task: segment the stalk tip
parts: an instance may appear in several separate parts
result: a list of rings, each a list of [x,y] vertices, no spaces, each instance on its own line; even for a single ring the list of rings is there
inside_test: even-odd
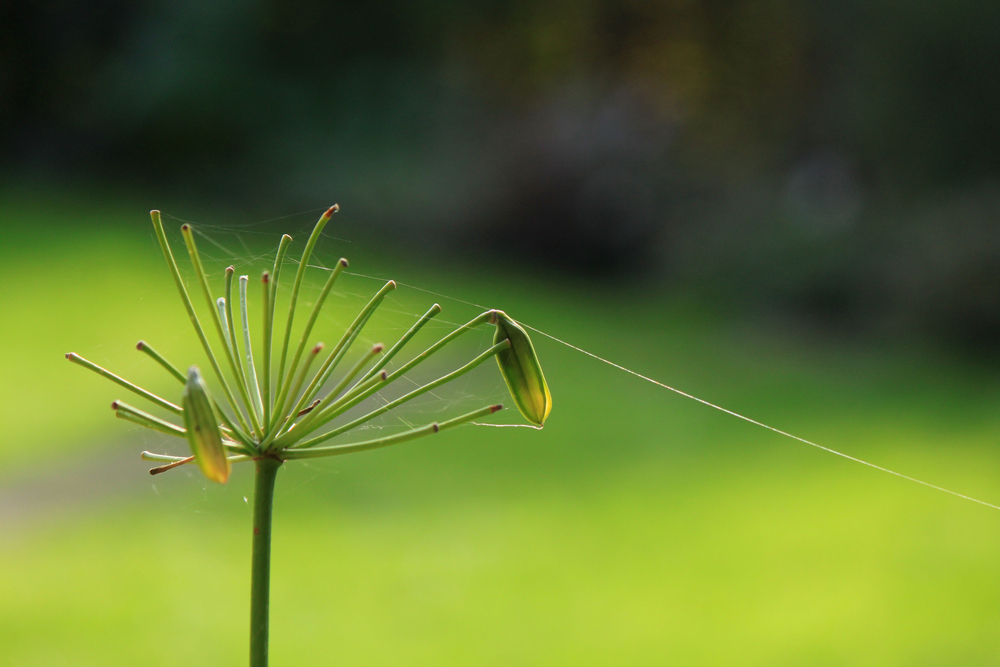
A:
[[[301,417],[307,414],[313,410],[321,401],[321,399],[315,399],[311,404],[299,412],[297,413],[296,417]]]
[[[501,404],[497,404],[492,406],[491,405],[490,411],[491,409],[491,414],[501,410],[503,409],[503,405]]]
[[[266,284],[269,283],[270,277],[269,272],[265,270],[262,275],[262,282]]]
[[[347,259],[342,257],[339,261],[339,263],[342,267],[346,268],[349,264]]]
[[[324,347],[324,343],[323,342],[319,342],[313,347],[311,354],[316,355],[320,353]]]
[[[65,358],[69,360],[73,360],[77,355],[74,353],[70,352],[65,354]]]
[[[388,379],[388,375],[387,371],[383,370],[380,374],[380,377],[382,381],[386,381]]]
[[[145,343],[142,339],[136,343],[136,346],[135,346],[137,350],[141,351],[144,349]]]
[[[190,232],[191,228],[190,224],[186,223],[184,223],[181,227],[181,231],[184,232]]]
[[[440,426],[436,422],[431,425],[434,433],[438,433],[440,430]]]
[[[292,241],[292,237],[288,234],[283,234],[282,239],[283,240],[287,239],[288,242]]]
[[[324,213],[324,217],[329,218],[335,213],[339,211],[339,204],[334,204]]]
[[[385,347],[383,343],[378,343],[374,345],[372,349],[372,353],[375,354],[382,352],[384,348]]]
[[[226,275],[234,274],[235,270],[234,266],[230,265],[225,270]]]
[[[113,410],[117,410],[119,407],[119,402],[116,400],[112,402],[111,406]]]
[[[388,288],[393,290],[397,288],[397,283],[393,280],[389,280],[387,284]]]
[[[441,312],[442,311],[442,307],[438,303],[434,303],[430,310],[433,314],[437,314]]]

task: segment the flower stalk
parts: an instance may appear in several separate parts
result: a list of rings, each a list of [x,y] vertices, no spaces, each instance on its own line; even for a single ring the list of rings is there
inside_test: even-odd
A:
[[[309,262],[324,228],[339,207],[333,206],[322,215],[305,245],[291,289],[284,335],[280,342],[273,340],[279,281],[292,237],[282,235],[273,266],[262,274],[262,350],[259,367],[255,362],[247,300],[247,275],[238,279],[243,350],[237,335],[233,289],[234,267],[226,268],[222,297],[214,296],[194,239],[195,229],[186,222],[180,229],[192,263],[192,267],[222,345],[228,375],[214,354],[166,237],[159,211],[150,212],[154,229],[185,310],[213,370],[222,398],[216,398],[195,365],[184,373],[143,340],[135,346],[184,386],[179,405],[156,395],[72,352],[65,357],[142,397],[183,425],[117,401],[112,404],[116,417],[157,432],[187,440],[191,455],[181,456],[143,452],[141,458],[163,464],[149,470],[154,475],[194,463],[209,480],[226,483],[232,465],[252,461],[256,464],[252,532],[250,667],[264,667],[268,664],[271,537],[274,490],[278,471],[286,460],[336,456],[399,444],[441,432],[486,417],[503,408],[494,404],[439,422],[413,427],[401,433],[359,442],[324,444],[464,374],[495,357],[516,405],[528,421],[541,426],[551,410],[551,396],[527,332],[501,311],[489,310],[457,328],[391,372],[386,368],[442,308],[436,303],[389,348],[379,342],[331,382],[340,365],[383,300],[398,286],[389,280],[360,311],[316,372],[311,371],[324,346],[319,342],[307,347],[326,299],[348,263],[341,258],[331,271],[314,303],[297,345],[289,351],[299,294]],[[343,424],[333,424],[340,416],[388,387],[466,332],[483,325],[496,325],[495,344],[463,365]]]
[[[250,663],[250,667],[266,667],[268,663],[269,637],[269,593],[271,550],[271,532],[273,508],[273,497],[277,473],[282,464],[281,460],[274,457],[267,456],[256,459],[256,470],[253,512],[251,579]]]

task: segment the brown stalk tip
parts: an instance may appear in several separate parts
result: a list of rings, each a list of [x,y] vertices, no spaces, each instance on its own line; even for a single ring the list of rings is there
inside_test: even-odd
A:
[[[325,217],[330,217],[335,213],[339,211],[339,204],[335,204],[329,208],[324,214]]]
[[[434,433],[438,433],[440,429],[440,427],[437,423],[433,423],[431,426]]]
[[[111,406],[113,410],[117,410],[119,408],[119,404],[117,400],[112,402]]]
[[[265,270],[262,275],[262,282],[266,284],[267,283],[269,283],[269,272]]]
[[[340,265],[345,268],[349,266],[348,260],[345,258],[341,258],[339,261]]]
[[[384,348],[384,344],[382,343],[378,343],[373,346],[372,351],[374,353],[381,353]]]
[[[503,409],[503,405],[502,404],[499,404],[491,406],[491,414],[501,410]]]
[[[382,381],[386,381],[388,377],[388,372],[383,370],[380,374],[380,377]]]
[[[324,343],[320,342],[316,344],[312,350],[312,354],[319,354],[322,350],[324,347]]]
[[[65,356],[66,359],[71,360],[78,355],[75,355],[77,354],[70,352],[72,353],[66,353]]]
[[[492,310],[490,311],[489,312],[491,317],[489,321],[490,324],[496,324],[498,320],[498,311],[496,310]]]
[[[301,417],[307,414],[313,410],[321,401],[321,399],[316,399],[314,402],[299,412],[297,413],[296,417]],[[294,426],[289,428],[295,427]]]
[[[181,226],[181,231],[184,232],[188,232],[191,230],[191,226],[186,223]]]
[[[189,457],[160,466],[150,469],[150,474],[154,475],[169,471],[195,459],[194,455]]]
[[[227,275],[235,273],[235,269],[234,266],[230,265],[224,270]]]
[[[145,343],[143,340],[139,340],[136,345],[136,349],[140,351],[144,349]]]

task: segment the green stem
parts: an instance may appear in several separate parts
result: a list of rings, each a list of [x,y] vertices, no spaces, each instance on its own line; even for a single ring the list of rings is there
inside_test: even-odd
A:
[[[141,396],[165,409],[176,414],[182,414],[182,408],[161,398],[107,370],[81,357],[75,353],[66,353],[66,358],[72,362],[89,369],[98,374]]]
[[[194,238],[193,227],[189,224],[183,224],[181,229],[192,263],[193,268],[199,280],[219,336],[232,372],[238,381],[239,377],[236,367],[236,361],[228,341],[228,335],[217,310],[217,303],[212,295]],[[239,419],[243,421],[242,412],[217,361],[213,355],[212,361],[220,382],[233,409]],[[256,429],[262,437],[264,432],[252,411],[249,397],[246,393],[246,389],[238,383],[238,388],[241,392],[244,404],[250,417],[250,424],[247,428],[251,433]]]
[[[254,401],[260,399],[251,393],[249,384],[244,370],[244,366],[240,356],[240,351],[236,334],[233,306],[232,284],[235,271],[234,267],[230,266],[225,271],[225,294],[224,298],[225,312],[220,314],[227,325],[227,331],[229,344],[235,364],[237,382],[241,384],[244,395],[250,397],[250,401],[247,407],[248,412],[256,410]],[[258,421],[261,417],[261,413],[257,412]]]
[[[435,303],[399,340],[390,350],[386,352],[376,365],[371,368],[348,393],[357,393],[359,386],[374,376],[388,364],[391,360],[409,341],[429,320],[442,311],[440,305]]]
[[[317,222],[308,240],[297,269],[290,298],[288,319],[280,357],[278,379],[280,384],[285,385],[291,382],[297,360],[292,365],[286,379],[284,377],[286,360],[300,287],[312,252],[319,239],[323,229],[332,216],[339,210],[339,206],[335,204],[326,211]],[[329,287],[341,270],[347,266],[347,260],[341,259],[338,265],[340,268],[336,270],[314,307],[312,321],[318,313]],[[311,321],[302,337],[302,342],[297,352],[300,357],[312,325]],[[281,389],[287,390],[287,386],[279,387],[279,395],[283,393]]]
[[[300,340],[288,369],[287,377],[284,376],[286,353],[291,324],[286,332],[286,338],[282,354],[278,377],[280,385],[280,389],[276,403],[280,407],[276,407],[276,414],[280,416],[287,416],[287,402],[292,401],[299,391],[298,387],[289,394],[289,388],[313,327],[322,308],[326,298],[337,278],[348,264],[346,259],[341,258],[329,277],[314,305]],[[294,316],[295,299],[297,298],[299,279],[297,274],[297,281],[293,291],[293,301],[290,307],[290,318]]]
[[[270,554],[273,495],[277,472],[283,462],[275,458],[264,457],[256,460],[256,474],[254,498],[252,551],[251,612],[250,643],[250,667],[266,667],[268,663]]]
[[[316,376],[306,389],[302,403],[307,403],[315,398],[342,358],[347,352],[368,321],[374,311],[380,304],[387,294],[396,288],[396,282],[389,280],[369,302],[346,331],[328,358],[317,372]]]
[[[352,429],[414,398],[455,379],[465,374],[503,350],[510,347],[509,341],[505,339],[487,350],[462,367],[428,384],[421,386],[407,394],[349,423],[306,441],[293,444],[279,440],[278,445],[292,447],[289,451],[295,451],[301,448],[308,448]],[[300,439],[309,433],[319,428],[366,398],[366,391],[352,399],[340,404],[334,404],[317,416],[316,409],[299,423],[294,431],[296,439]],[[293,432],[288,430],[286,436]],[[318,424],[312,423],[319,420]]]
[[[495,413],[504,407],[500,404],[486,407],[441,423],[434,423],[407,431],[399,434],[378,439],[341,445],[308,449],[291,449],[284,453],[289,459],[299,459],[330,456],[358,452],[397,444],[452,428],[469,422],[480,417]]]
[[[272,406],[270,388],[271,390],[271,355],[272,339],[273,309],[270,305],[271,292],[270,285],[270,273],[265,270],[262,275],[263,295],[263,302],[262,306],[263,314],[263,381],[262,392],[264,415],[262,422],[265,426],[270,423]],[[266,432],[261,435],[261,439],[266,436]]]
[[[257,377],[257,373],[254,363],[252,343],[249,328],[249,324],[247,300],[247,292],[248,276],[240,276],[240,292],[241,314],[244,339],[245,360],[247,366],[246,375],[249,389],[254,406],[259,418],[263,420],[263,403]]]

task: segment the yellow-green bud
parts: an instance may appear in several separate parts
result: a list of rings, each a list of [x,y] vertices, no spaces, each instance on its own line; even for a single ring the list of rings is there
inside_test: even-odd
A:
[[[552,399],[539,362],[531,341],[525,330],[502,311],[493,310],[493,322],[496,326],[494,344],[510,339],[511,347],[497,353],[496,357],[500,370],[515,403],[522,415],[533,424],[542,426],[551,411]]]
[[[219,421],[212,404],[207,387],[197,367],[193,366],[189,369],[187,382],[182,396],[183,416],[190,448],[197,464],[206,478],[219,483],[226,483],[230,472],[230,465],[223,446]]]

